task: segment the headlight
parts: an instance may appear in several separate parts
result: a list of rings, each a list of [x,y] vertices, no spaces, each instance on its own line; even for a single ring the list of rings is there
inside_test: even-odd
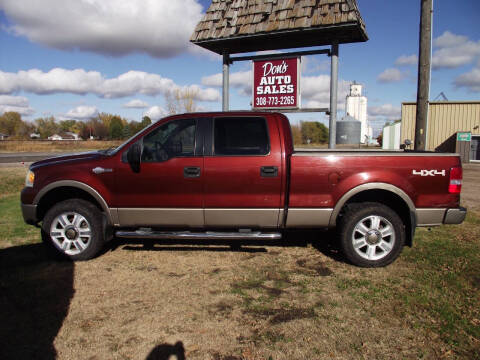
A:
[[[35,175],[33,171],[29,170],[26,175],[25,184],[26,187],[33,187]]]

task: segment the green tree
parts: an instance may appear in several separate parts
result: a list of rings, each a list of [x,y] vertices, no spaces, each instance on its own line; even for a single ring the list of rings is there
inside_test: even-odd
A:
[[[151,118],[147,116],[144,116],[142,119],[141,125],[141,129],[142,129],[148,126],[152,123]]]
[[[291,128],[293,141],[294,144],[301,144],[302,142],[302,134],[300,125],[296,124],[292,125],[291,124]]]
[[[89,139],[92,132],[92,130],[91,126],[87,123],[80,121],[78,121],[75,126],[75,133],[79,134],[79,136],[83,139]]]
[[[324,143],[328,142],[329,133],[327,127],[323,124],[319,122],[311,121],[305,121],[300,124],[301,129],[302,141],[304,144],[311,143]]]
[[[98,114],[97,119],[108,129],[110,129],[111,121],[114,116],[114,115],[107,113],[103,113],[103,112]]]
[[[125,139],[129,138],[129,137],[134,134],[131,134],[131,128],[129,124],[128,124],[124,126],[122,132],[122,138]]]
[[[15,137],[21,139],[30,139],[30,134],[34,132],[36,127],[32,124],[25,121],[20,121],[22,122],[18,123],[15,129]]]
[[[51,136],[60,131],[60,127],[56,122],[54,117],[50,115],[50,117],[41,118],[37,118],[35,121],[36,128],[40,135],[42,139],[45,139]]]
[[[10,136],[15,136],[16,134],[16,130],[20,127],[23,122],[21,118],[21,115],[17,112],[5,112],[4,114],[0,116],[0,132],[4,134],[6,134]]]
[[[123,133],[123,128],[122,119],[117,116],[112,117],[112,118],[110,122],[109,133],[110,139],[122,139]]]
[[[106,139],[109,135],[109,128],[98,118],[91,118],[87,123],[88,130],[90,134],[96,138],[101,140]],[[90,136],[89,134],[88,137]]]
[[[75,132],[75,126],[77,122],[74,120],[62,120],[61,122],[60,120],[59,126],[60,130],[64,132]]]

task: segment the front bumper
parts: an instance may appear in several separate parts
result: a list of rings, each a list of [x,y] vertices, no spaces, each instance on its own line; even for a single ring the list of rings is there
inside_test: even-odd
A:
[[[24,220],[27,224],[34,225],[38,224],[37,213],[37,205],[27,204],[25,204],[21,203],[21,207],[22,213]]]
[[[448,209],[446,212],[445,217],[443,221],[444,224],[459,224],[463,222],[465,218],[467,213],[467,209],[466,208],[460,207],[461,208],[452,209]]]

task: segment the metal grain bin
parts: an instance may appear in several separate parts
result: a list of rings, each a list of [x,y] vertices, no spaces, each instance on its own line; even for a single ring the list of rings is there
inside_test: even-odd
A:
[[[336,127],[336,144],[359,144],[361,139],[360,140],[361,134],[361,122],[352,117],[348,115],[337,122]]]

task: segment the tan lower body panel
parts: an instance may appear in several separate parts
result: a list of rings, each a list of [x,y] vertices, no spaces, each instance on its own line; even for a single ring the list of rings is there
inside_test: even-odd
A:
[[[204,227],[204,218],[203,209],[153,208],[117,208],[118,220],[119,226],[174,226],[197,227]]]
[[[274,228],[278,227],[279,221],[279,214],[281,209],[253,209],[250,208],[246,209],[205,209],[205,225],[208,226],[231,227],[267,227]]]
[[[328,227],[330,219],[333,209],[329,208],[288,208],[287,222],[286,224],[287,228],[303,228]]]
[[[441,225],[443,222],[446,210],[445,208],[439,208],[435,209],[431,208],[425,209],[416,209],[417,219],[417,226],[421,227],[430,226]]]

